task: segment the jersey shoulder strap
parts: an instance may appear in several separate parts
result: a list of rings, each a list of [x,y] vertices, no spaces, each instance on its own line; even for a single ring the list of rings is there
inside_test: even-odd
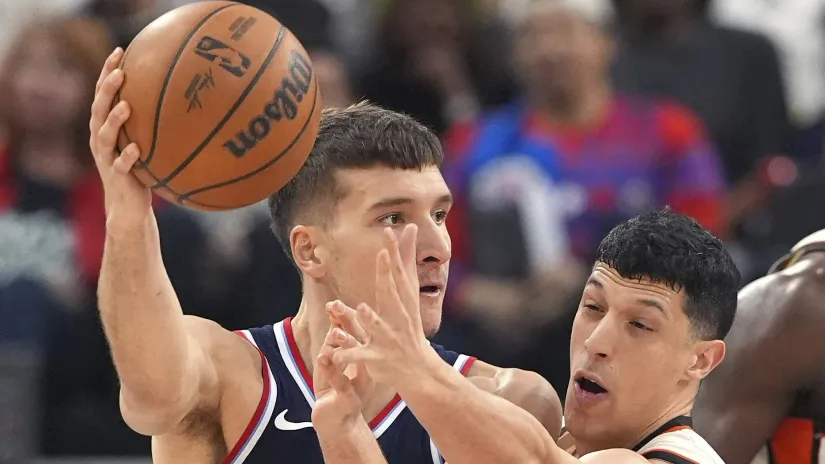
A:
[[[802,257],[808,253],[816,251],[821,251],[825,252],[825,242],[814,242],[805,245],[795,250],[788,253],[774,263],[770,268],[768,272],[770,274],[784,270],[798,262]]]

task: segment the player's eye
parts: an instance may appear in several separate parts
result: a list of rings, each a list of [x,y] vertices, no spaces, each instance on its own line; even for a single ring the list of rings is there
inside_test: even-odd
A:
[[[433,215],[434,220],[438,223],[440,224],[444,222],[445,221],[447,216],[447,212],[443,210],[437,210]]]
[[[583,307],[591,311],[598,312],[602,312],[601,308],[593,304],[584,304]]]
[[[642,323],[641,323],[637,321],[631,321],[630,324],[632,326],[639,329],[648,331],[652,331],[653,330]]]
[[[399,213],[392,213],[381,217],[379,220],[380,223],[385,226],[390,226],[402,224],[403,220],[402,215]]]

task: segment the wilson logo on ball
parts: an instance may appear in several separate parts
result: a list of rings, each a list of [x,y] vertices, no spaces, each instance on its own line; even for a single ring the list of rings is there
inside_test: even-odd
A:
[[[273,122],[277,122],[285,118],[291,120],[295,119],[298,113],[298,102],[302,101],[310,88],[313,73],[310,65],[300,52],[293,50],[288,64],[289,76],[283,78],[280,88],[275,91],[272,98],[264,107],[263,112],[250,121],[247,129],[238,132],[235,138],[223,143],[224,147],[237,157],[242,157],[255,147],[259,141],[263,140],[270,134]]]
[[[195,53],[213,63],[220,58],[219,66],[223,69],[238,77],[242,77],[251,65],[251,60],[246,56],[228,45],[209,36],[204,36],[196,46]]]

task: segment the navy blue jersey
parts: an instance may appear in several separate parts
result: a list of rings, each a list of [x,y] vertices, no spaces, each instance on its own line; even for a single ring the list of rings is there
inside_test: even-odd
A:
[[[264,360],[262,371],[264,387],[260,403],[241,438],[229,454],[223,464],[270,464],[279,462],[311,464],[324,462],[317,436],[311,424],[311,412],[315,402],[311,376],[299,353],[292,331],[291,317],[277,324],[237,332],[259,349]],[[369,424],[389,464],[443,464],[443,459],[426,431],[406,406],[405,402],[397,395]],[[438,345],[433,344],[434,348],[444,360],[466,375],[476,358],[448,351]]]

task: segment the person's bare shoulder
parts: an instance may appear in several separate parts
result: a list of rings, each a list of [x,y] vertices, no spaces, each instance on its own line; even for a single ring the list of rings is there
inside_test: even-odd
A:
[[[558,440],[560,434],[562,422],[562,407],[558,394],[549,382],[537,373],[518,369],[497,367],[481,361],[476,361],[468,373],[467,377],[480,388],[507,400],[519,406],[529,412],[542,423],[554,440]]]
[[[749,462],[770,437],[792,407],[797,391],[806,386],[825,361],[825,337],[821,336],[825,328],[825,312],[822,305],[825,300],[825,253],[809,254],[788,269],[764,277],[746,286],[739,294],[737,314],[732,328],[725,340],[727,351],[724,361],[705,379],[699,392],[693,414],[695,428],[710,444],[726,462]],[[772,375],[763,375],[768,370]]]
[[[227,377],[238,378],[248,378],[254,381],[260,377],[261,369],[261,356],[257,349],[241,335],[227,330],[214,321],[194,316],[184,316],[187,331],[202,348],[204,352],[214,365],[219,382]]]

